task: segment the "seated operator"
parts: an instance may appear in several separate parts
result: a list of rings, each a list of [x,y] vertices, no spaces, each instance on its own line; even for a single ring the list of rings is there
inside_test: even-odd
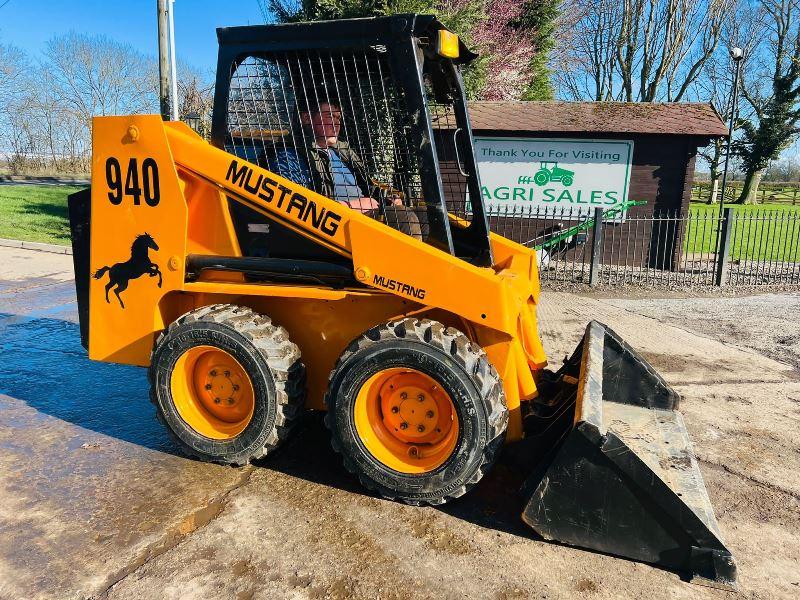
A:
[[[369,194],[374,187],[367,174],[365,166],[357,154],[346,142],[339,140],[342,116],[340,108],[334,100],[326,98],[319,101],[318,105],[306,111],[300,111],[300,124],[308,135],[301,138],[313,140],[307,149],[286,147],[282,148],[276,147],[273,155],[268,158],[268,167],[271,171],[372,217],[378,217],[381,213],[379,202]],[[403,206],[402,200],[397,194],[388,196],[389,206],[384,208],[388,224],[409,235],[421,240],[421,230],[418,216],[410,209]]]

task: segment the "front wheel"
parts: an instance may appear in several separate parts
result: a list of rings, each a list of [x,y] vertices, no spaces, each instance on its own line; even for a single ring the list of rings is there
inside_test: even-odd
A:
[[[542,186],[547,184],[550,180],[550,173],[546,170],[541,170],[536,172],[534,176],[534,181],[537,185]]]
[[[326,401],[328,410],[325,421],[331,432],[334,449],[341,453],[346,467],[358,476],[364,486],[388,498],[399,499],[411,504],[440,504],[462,495],[478,482],[495,460],[504,440],[508,417],[502,383],[483,350],[460,332],[434,321],[408,318],[373,328],[354,341],[341,356],[331,375]]]
[[[294,422],[302,409],[305,395],[305,373],[298,348],[289,338],[285,328],[273,324],[269,318],[246,307],[221,304],[200,308],[177,318],[159,338],[151,358],[151,398],[157,409],[157,414],[186,454],[203,460],[241,466],[252,460],[263,457],[286,439]]]

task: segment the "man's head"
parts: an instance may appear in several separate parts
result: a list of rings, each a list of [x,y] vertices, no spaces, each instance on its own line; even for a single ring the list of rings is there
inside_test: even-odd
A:
[[[322,147],[326,147],[337,142],[341,126],[341,112],[338,104],[331,100],[320,101],[317,106],[313,106],[308,110],[300,113],[301,123],[311,129],[316,143]]]

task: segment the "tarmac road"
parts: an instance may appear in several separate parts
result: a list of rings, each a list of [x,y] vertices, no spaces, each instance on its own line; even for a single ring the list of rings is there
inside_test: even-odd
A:
[[[70,257],[0,247],[0,499],[0,598],[373,598],[732,598],[733,594],[689,584],[675,574],[638,563],[541,541],[519,522],[518,478],[505,460],[468,496],[441,509],[409,507],[370,496],[342,468],[318,419],[310,417],[288,445],[258,465],[235,470],[181,458],[153,416],[144,370],[89,362],[79,344]],[[684,397],[682,407],[724,538],[738,561],[741,595],[753,598],[797,598],[800,592],[800,377],[793,365],[771,359],[750,348],[745,334],[733,345],[719,340],[726,327],[693,327],[690,311],[672,311],[668,323],[657,320],[670,306],[638,305],[550,292],[541,307],[542,334],[554,364],[576,344],[589,317],[605,322],[645,354]],[[769,305],[796,315],[797,295],[772,299]]]

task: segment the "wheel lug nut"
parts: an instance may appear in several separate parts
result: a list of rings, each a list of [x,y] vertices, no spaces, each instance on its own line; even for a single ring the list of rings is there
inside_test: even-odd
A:
[[[212,377],[216,377],[217,373],[217,371],[216,370],[212,370],[211,369],[210,374]]]
[[[432,410],[428,410],[426,413],[426,417],[428,418],[432,418],[434,417],[434,413]]]
[[[227,401],[229,405],[233,405],[235,401],[234,398],[230,397]]]
[[[238,391],[239,389],[239,385],[234,383],[233,388],[234,391]]]
[[[420,433],[425,431],[425,426],[421,424],[417,427],[418,432],[420,432]]]
[[[406,392],[401,392],[400,397],[403,400],[407,399],[408,396]]]
[[[224,370],[224,374],[226,377],[230,377],[230,371],[226,370],[225,372]]]
[[[210,384],[206,384],[205,387],[206,390],[210,390],[212,389],[212,385]]]
[[[391,411],[392,413],[397,414],[399,411],[399,407],[397,406],[393,406],[391,409]]]
[[[419,394],[417,397],[418,401],[423,402],[425,400],[425,396],[423,394]]]
[[[408,452],[410,456],[417,456],[418,452],[418,450],[417,448],[412,446],[413,447],[409,448]]]
[[[215,399],[214,397],[214,402],[218,404],[221,402],[221,399],[217,397]]]
[[[407,422],[403,422],[400,424],[400,428],[404,430],[408,428],[408,424]]]

